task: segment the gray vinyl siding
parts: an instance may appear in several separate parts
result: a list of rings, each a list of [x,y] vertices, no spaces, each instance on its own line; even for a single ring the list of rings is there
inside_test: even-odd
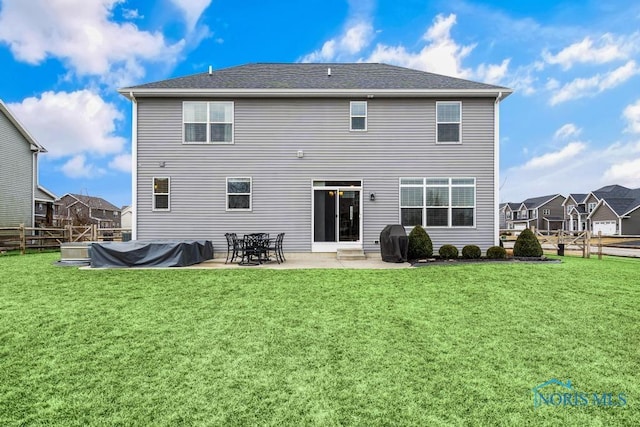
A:
[[[604,204],[597,208],[597,210],[592,214],[591,219],[592,223],[596,221],[614,221],[612,220],[618,221],[618,217],[616,213],[611,210],[608,206]]]
[[[628,218],[624,218],[622,221],[622,227],[621,234],[628,235],[640,235],[640,209],[636,209],[630,214]]]
[[[30,148],[30,144],[2,112],[0,112],[0,148],[1,152],[0,161],[0,226],[9,227],[15,227],[21,224],[28,226],[33,226],[33,191],[34,187],[33,178],[33,154]]]
[[[367,132],[350,132],[349,99],[235,99],[234,145],[182,145],[182,99],[138,99],[138,150],[137,213],[138,239],[165,238],[204,238],[213,240],[216,252],[227,249],[223,233],[285,232],[285,251],[310,252],[312,244],[312,180],[363,180],[363,240],[365,252],[378,252],[379,232],[388,224],[399,224],[399,177],[476,177],[476,226],[471,229],[427,229],[436,247],[448,243],[457,245],[476,244],[485,250],[494,243],[494,217],[496,213],[494,194],[494,99],[462,99],[462,145],[436,145],[435,140],[435,99],[368,99]],[[226,177],[252,177],[252,212],[225,211],[225,183]],[[152,212],[152,177],[170,177],[170,212]],[[297,158],[297,150],[303,150],[304,158]],[[376,201],[370,201],[368,195],[376,193]]]

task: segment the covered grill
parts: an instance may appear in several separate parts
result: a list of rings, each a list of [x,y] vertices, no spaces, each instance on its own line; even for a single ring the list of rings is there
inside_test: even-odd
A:
[[[387,225],[382,231],[380,235],[380,247],[382,260],[386,262],[407,262],[408,250],[408,238],[405,230],[403,226],[398,224],[399,225]]]

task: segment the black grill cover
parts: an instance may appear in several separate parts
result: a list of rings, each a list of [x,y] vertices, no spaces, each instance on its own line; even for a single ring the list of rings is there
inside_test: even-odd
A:
[[[211,241],[205,240],[164,240],[144,241],[136,240],[125,242],[112,242],[92,243],[90,251],[91,267],[177,267],[193,265],[213,258],[213,246]]]
[[[380,247],[382,260],[386,262],[407,262],[408,248],[408,238],[405,230],[402,225],[387,225],[382,231],[380,235]]]

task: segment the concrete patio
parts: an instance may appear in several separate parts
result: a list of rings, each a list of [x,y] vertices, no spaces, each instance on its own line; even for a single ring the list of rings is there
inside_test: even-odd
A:
[[[289,254],[285,253],[286,261],[280,264],[274,261],[254,266],[238,265],[237,262],[225,264],[225,258],[216,253],[216,258],[202,263],[182,268],[199,269],[209,269],[213,268],[228,269],[318,269],[386,269],[411,268],[411,263],[395,263],[383,262],[379,254],[371,255],[368,254],[366,259],[362,260],[338,260],[335,253],[293,253]]]

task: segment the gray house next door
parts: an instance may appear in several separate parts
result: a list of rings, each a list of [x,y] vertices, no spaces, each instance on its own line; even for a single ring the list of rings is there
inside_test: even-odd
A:
[[[312,252],[333,252],[339,249],[362,248],[362,181],[328,181],[315,180],[312,187],[312,237]]]

